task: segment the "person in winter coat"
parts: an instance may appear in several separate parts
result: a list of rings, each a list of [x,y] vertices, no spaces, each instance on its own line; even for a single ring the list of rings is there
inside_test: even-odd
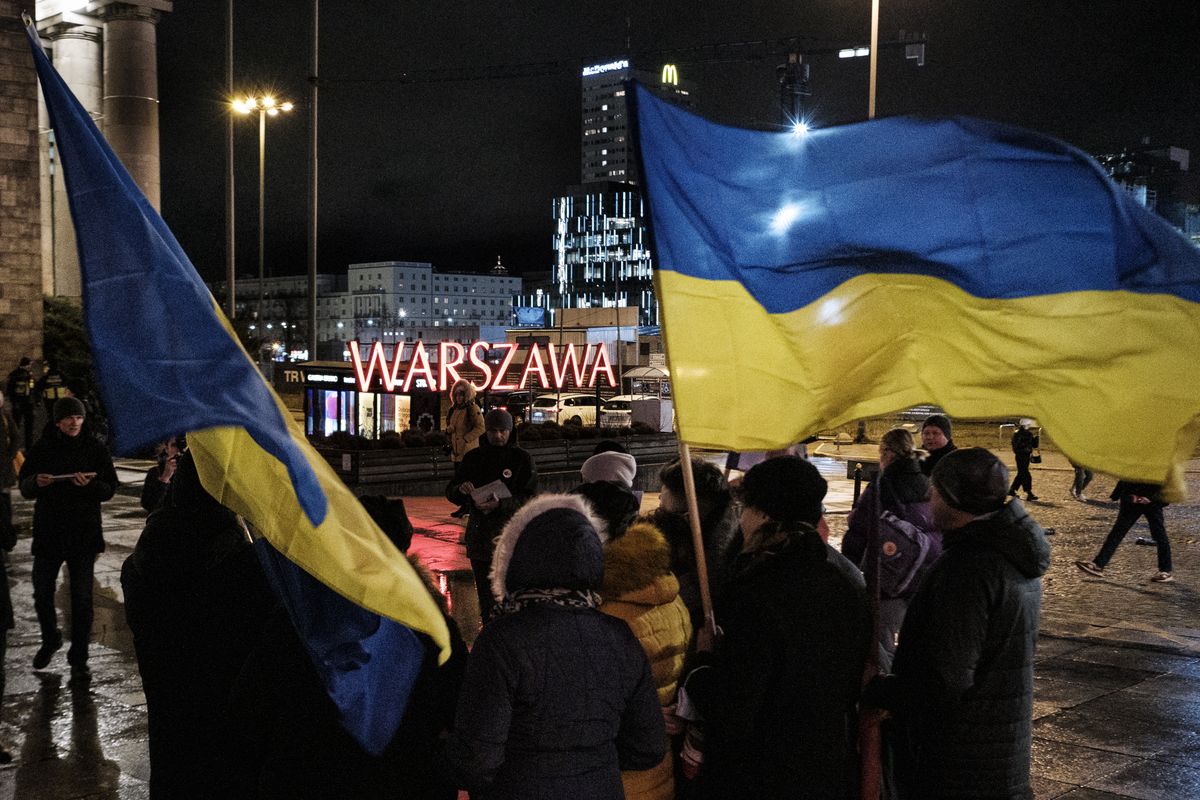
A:
[[[581,475],[585,482],[573,491],[586,497],[603,520],[609,537],[615,538],[621,535],[639,513],[641,499],[632,489],[637,467],[635,457],[626,453],[605,451],[588,458],[581,467]]]
[[[670,547],[660,531],[647,520],[634,521],[641,503],[631,489],[637,466],[633,455],[606,450],[593,456],[582,464],[581,473],[585,481],[575,492],[585,497],[605,524],[609,540],[604,548],[604,582],[601,588],[602,611],[626,621],[642,646],[649,660],[660,703],[665,710],[674,706],[679,677],[693,635],[689,611],[679,593],[679,582],[670,570],[671,554]],[[675,797],[673,757],[669,754],[652,770],[621,772],[626,798],[670,800]]]
[[[157,510],[167,493],[177,465],[177,460],[187,447],[185,434],[178,434],[162,443],[157,456],[157,464],[147,470],[140,496],[140,504],[148,513]]]
[[[68,568],[71,602],[71,644],[67,656],[74,678],[86,680],[90,675],[87,663],[93,613],[93,579],[95,558],[104,550],[100,505],[113,496],[118,482],[111,456],[97,440],[83,433],[85,408],[76,397],[63,397],[54,403],[54,428],[31,448],[18,476],[22,497],[35,500],[32,551],[34,557],[32,578],[35,607],[41,631],[41,645],[33,660],[34,669],[44,669],[63,642],[58,628],[54,600],[57,578],[64,562]]]
[[[827,558],[826,546],[817,531],[827,484],[812,464],[796,456],[772,458],[749,469],[741,483],[743,548],[732,563],[723,601],[715,611],[724,634],[711,646],[708,630],[700,636],[698,665],[686,679],[688,696],[705,721],[704,756],[696,788],[700,798],[856,798],[859,770],[854,744],[856,733],[855,708],[872,631],[864,592]]]
[[[1149,579],[1155,583],[1174,582],[1171,549],[1164,523],[1163,510],[1168,504],[1162,498],[1160,485],[1119,481],[1110,497],[1120,503],[1117,520],[1093,561],[1075,561],[1076,567],[1090,574],[1101,576],[1121,542],[1140,516],[1145,515],[1152,537],[1157,549],[1157,572]]]
[[[424,659],[411,690],[400,725],[387,747],[377,756],[370,755],[341,725],[339,712],[325,688],[308,652],[285,609],[275,611],[237,678],[229,705],[238,730],[255,753],[258,800],[327,800],[378,800],[401,797],[411,800],[456,800],[457,790],[436,767],[437,737],[451,728],[467,659],[467,648],[431,576],[413,556],[407,556],[446,618],[453,653],[444,665],[438,666],[439,649],[427,635],[416,634],[424,649]],[[401,499],[367,496],[360,501],[401,553],[406,553],[414,533]]]
[[[928,546],[921,569],[903,590],[893,593],[881,585],[880,612],[880,642],[887,656],[885,669],[890,666],[890,658],[894,653],[899,632],[909,601],[919,586],[921,577],[934,564],[942,549],[941,537],[933,525],[929,499],[930,487],[929,479],[921,472],[912,435],[906,429],[896,428],[885,433],[879,444],[880,474],[864,491],[849,519],[848,529],[842,541],[842,553],[857,565],[864,565],[871,522],[868,516],[876,507],[928,534]],[[880,561],[909,559],[915,557],[909,548],[885,545],[881,546]]]
[[[583,498],[572,495],[543,495],[525,504],[506,525],[496,546],[491,585],[502,612],[484,628],[474,643],[453,730],[446,745],[445,758],[461,784],[482,800],[620,800],[623,796],[620,770],[645,770],[659,765],[666,751],[666,736],[655,684],[643,650],[625,621],[600,613],[597,594],[604,574],[602,523]]]
[[[14,618],[7,570],[9,553],[14,549],[16,542],[16,531],[13,525],[10,490],[16,483],[16,472],[13,466],[13,460],[20,447],[20,439],[15,422],[4,403],[3,395],[0,393],[0,547],[3,551],[0,555],[0,698],[3,697],[5,682],[5,656],[7,648],[7,632],[14,628]],[[10,763],[12,759],[11,753],[0,745],[0,764]]]
[[[945,414],[934,414],[926,418],[922,424],[921,431],[922,448],[928,453],[921,462],[921,471],[927,476],[931,475],[932,471],[940,459],[957,449],[952,439],[952,425],[950,420]]]
[[[478,447],[485,430],[484,416],[475,401],[476,392],[472,384],[464,379],[460,379],[453,384],[451,391],[452,405],[447,414],[446,430],[450,440],[451,458],[456,467],[461,463],[466,453]]]
[[[718,602],[726,579],[727,567],[737,535],[737,510],[732,500],[728,484],[720,469],[708,462],[693,458],[692,463],[706,564],[714,604]],[[688,607],[694,629],[699,630],[704,624],[698,574],[685,494],[682,464],[677,460],[660,470],[660,506],[649,518],[662,531],[671,547],[672,555],[671,569],[680,582],[680,593]]]
[[[467,555],[471,563],[479,599],[481,619],[486,623],[491,617],[493,602],[489,586],[494,540],[514,513],[537,492],[537,473],[532,457],[516,444],[512,418],[507,411],[493,409],[485,417],[485,442],[465,455],[457,474],[449,483],[446,490],[447,500],[471,510],[465,535]],[[473,498],[472,493],[494,481],[501,481],[511,496]]]
[[[688,610],[679,594],[679,582],[670,571],[670,549],[663,535],[655,526],[644,520],[635,522],[604,546],[604,580],[600,590],[603,601],[600,611],[626,621],[649,659],[660,706],[666,709],[675,703],[678,684],[693,631]],[[627,800],[670,800],[675,797],[674,772],[672,754],[668,754],[651,770],[622,772],[622,782]]]
[[[26,356],[20,359],[18,366],[7,377],[5,392],[9,402],[12,406],[12,413],[21,426],[23,434],[24,447],[27,451],[32,446],[33,436],[33,393],[34,381],[31,371],[31,359]]]
[[[1016,462],[1017,472],[1009,489],[1009,496],[1016,496],[1018,490],[1023,487],[1028,501],[1034,501],[1038,499],[1032,491],[1032,475],[1030,469],[1031,459],[1034,451],[1038,448],[1039,438],[1031,429],[1032,421],[1027,419],[1022,419],[1011,440],[1011,446]]]
[[[1050,550],[1044,532],[1015,498],[1005,505],[1008,475],[1004,465],[985,448],[969,448],[945,456],[932,474],[932,508],[935,525],[943,534],[945,550],[912,599],[902,629],[892,674],[878,677],[868,687],[865,702],[892,712],[896,727],[897,780],[902,797],[922,800],[979,799],[1027,800],[1033,797],[1030,782],[1034,652],[1038,629],[1043,574],[1048,569]]]
[[[249,652],[258,640],[275,601],[255,553],[233,513],[203,489],[191,454],[180,457],[170,492],[163,506],[151,514],[132,554],[123,562],[121,576],[127,622],[134,638],[135,653],[147,703],[151,798],[236,798],[253,796],[253,777],[247,748],[237,746],[236,728],[224,713],[232,686]]]
[[[15,543],[15,533],[12,529],[12,510],[10,490],[17,482],[17,474],[14,461],[20,451],[20,438],[15,420],[10,413],[6,397],[0,392],[0,540],[6,540],[11,535]]]

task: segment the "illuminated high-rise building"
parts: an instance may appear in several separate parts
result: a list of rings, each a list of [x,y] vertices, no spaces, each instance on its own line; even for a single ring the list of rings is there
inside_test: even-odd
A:
[[[694,85],[681,79],[679,69],[673,64],[664,65],[656,70],[637,69],[627,60],[617,60],[607,63],[584,67],[581,78],[582,102],[581,183],[585,184],[608,181],[638,183],[635,152],[630,137],[626,81],[634,79],[663,99],[690,108],[694,106]]]
[[[659,323],[652,281],[653,260],[648,245],[645,204],[637,183],[636,153],[631,137],[626,81],[634,79],[664,99],[689,108],[694,107],[694,86],[682,78],[676,65],[663,65],[654,69],[638,69],[623,59],[585,67],[581,75],[582,114],[581,183],[553,200],[555,266],[552,275],[555,293],[523,298],[522,303],[545,306],[552,312],[558,308],[616,307],[637,306],[639,325],[652,326]]]

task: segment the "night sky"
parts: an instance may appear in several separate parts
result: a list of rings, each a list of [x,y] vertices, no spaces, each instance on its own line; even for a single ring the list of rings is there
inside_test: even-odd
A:
[[[580,3],[573,0],[406,2],[322,2],[320,126],[320,270],[329,273],[361,260],[429,260],[443,270],[487,269],[499,254],[514,272],[550,269],[550,200],[565,187],[579,182],[580,66],[623,56],[627,37],[634,53],[803,35],[812,50],[868,43],[870,0]],[[905,62],[902,50],[881,50],[877,114],[974,115],[1023,125],[1067,140],[1093,153],[1150,138],[1154,143],[1186,147],[1200,161],[1200,3],[1162,0],[882,0],[880,40],[895,39],[900,30],[925,32],[930,39],[924,68]],[[158,25],[163,215],[204,278],[219,278],[224,272],[224,0],[179,0]],[[300,274],[306,265],[307,109],[311,16],[309,0],[235,1],[235,73],[240,87],[268,86],[301,105],[291,116],[267,121],[266,261],[271,274]],[[681,76],[696,82],[699,112],[725,123],[763,128],[779,124],[777,66],[783,55],[729,63],[688,63],[693,56],[677,54]],[[830,55],[813,57],[811,116],[820,127],[857,121],[866,117],[868,58],[842,60]],[[257,272],[257,118],[240,119],[236,141],[239,274]],[[453,70],[495,66],[488,79],[402,84],[392,80],[406,72],[448,77]],[[544,62],[558,65],[540,77],[507,78],[504,67]]]

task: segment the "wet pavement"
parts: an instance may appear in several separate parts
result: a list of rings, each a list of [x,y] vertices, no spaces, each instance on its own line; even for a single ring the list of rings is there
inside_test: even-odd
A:
[[[1041,499],[1027,505],[1043,525],[1054,529],[1052,567],[1046,579],[1036,675],[1033,753],[1036,797],[1078,800],[1193,800],[1200,797],[1200,476],[1200,462],[1188,474],[1192,501],[1167,508],[1166,521],[1173,545],[1177,582],[1163,585],[1148,581],[1155,569],[1154,548],[1133,544],[1145,524],[1136,525],[1100,580],[1075,570],[1073,560],[1093,557],[1116,515],[1116,503],[1094,500],[1085,504],[1068,497],[1071,470],[1060,456],[1046,452],[1046,463],[1034,470],[1034,489]],[[120,476],[128,485],[104,508],[107,549],[96,565],[96,619],[91,661],[93,677],[89,684],[71,685],[63,647],[43,672],[29,666],[39,641],[31,594],[29,536],[31,504],[16,497],[13,511],[21,533],[8,570],[16,617],[5,662],[7,681],[0,724],[0,739],[16,756],[13,764],[0,769],[0,799],[148,798],[146,709],[124,615],[118,570],[141,532],[145,517],[136,496],[145,465],[127,462]],[[433,572],[468,640],[474,637],[479,609],[460,539],[462,524],[448,515],[454,508],[442,498],[412,497],[405,501],[418,533],[412,547]],[[854,491],[843,461],[820,458],[818,465],[831,484],[826,504],[834,541],[840,540]],[[1099,475],[1088,494],[1106,498],[1115,481]],[[646,494],[643,511],[657,505],[657,494]],[[59,587],[58,607],[68,607],[65,587]],[[871,455],[869,451],[842,454],[853,458]]]

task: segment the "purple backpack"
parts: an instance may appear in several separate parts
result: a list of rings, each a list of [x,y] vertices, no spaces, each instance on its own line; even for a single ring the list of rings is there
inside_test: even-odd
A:
[[[887,510],[881,512],[879,532],[880,542],[880,562],[879,583],[881,596],[885,598],[898,598],[915,591],[925,570],[927,570],[941,553],[941,543],[935,535]]]

